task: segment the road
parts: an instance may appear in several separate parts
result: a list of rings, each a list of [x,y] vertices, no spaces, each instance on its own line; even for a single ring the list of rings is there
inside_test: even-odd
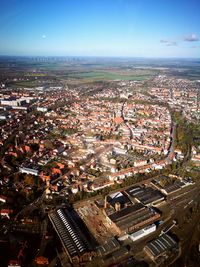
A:
[[[130,137],[129,135],[131,141],[132,138],[133,140],[133,131],[131,127],[127,121],[125,119],[124,113],[124,109],[126,102],[127,101],[124,101],[121,108],[121,118],[122,118],[125,125],[126,125],[130,132]]]
[[[169,147],[167,156],[165,160],[166,160],[167,164],[171,164],[174,156],[175,142],[176,126],[177,128],[176,122],[175,124],[172,120],[170,139],[170,145]]]
[[[33,202],[26,206],[17,214],[16,215],[14,219],[16,221],[20,215],[22,215],[28,212],[29,212],[29,213],[38,208],[41,208],[43,200],[44,200],[45,196],[45,189],[41,196],[34,200]]]

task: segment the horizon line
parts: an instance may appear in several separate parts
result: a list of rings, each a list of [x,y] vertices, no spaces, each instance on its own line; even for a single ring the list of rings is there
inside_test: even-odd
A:
[[[94,55],[6,55],[0,54],[0,57],[9,57],[30,58],[42,58],[40,57],[47,58],[94,58],[115,59],[185,59],[200,60],[200,57],[173,57],[157,56],[159,57],[151,56],[112,56]]]

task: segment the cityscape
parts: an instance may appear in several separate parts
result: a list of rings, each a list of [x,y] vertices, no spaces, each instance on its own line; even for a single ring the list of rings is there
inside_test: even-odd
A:
[[[146,9],[149,5],[146,0],[142,3],[126,0],[107,3],[106,1],[77,1],[70,3],[60,0],[58,6],[52,1],[39,3],[16,0],[8,2],[3,0],[0,15],[3,40],[0,47],[0,267],[38,267],[42,266],[73,267],[83,266],[122,267],[196,267],[200,266],[200,62],[198,53],[200,32],[197,26],[200,19],[197,12],[199,5],[196,1],[174,1],[174,6],[170,3],[153,4],[152,13]],[[188,14],[188,28],[177,37],[177,29],[183,32],[182,15]],[[143,29],[137,40],[129,39],[126,35]],[[170,13],[172,16],[167,29],[162,31],[162,26]],[[179,10],[176,27],[172,27],[173,13]],[[156,46],[147,33],[153,33],[158,39]],[[65,28],[70,41],[60,37]],[[131,31],[126,29],[131,23],[139,25]],[[161,24],[157,26],[159,12],[163,13],[163,21],[159,14]],[[130,47],[122,41],[127,40],[134,43]],[[52,27],[52,15],[55,11],[54,27]],[[105,37],[100,44],[99,39],[104,33]],[[142,17],[138,16],[136,10],[140,10]],[[76,24],[74,31],[69,27]],[[170,35],[174,38],[167,38],[169,29]],[[36,34],[40,34],[40,40],[37,40]]]

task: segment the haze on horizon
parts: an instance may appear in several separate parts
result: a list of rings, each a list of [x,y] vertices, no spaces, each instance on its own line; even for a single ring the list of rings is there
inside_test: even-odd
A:
[[[157,0],[153,1],[147,0],[55,0],[1,0],[0,17],[0,34],[1,38],[0,47],[0,55],[39,56],[96,56],[139,57],[163,57],[200,58],[200,15],[199,17],[200,4],[199,0]]]

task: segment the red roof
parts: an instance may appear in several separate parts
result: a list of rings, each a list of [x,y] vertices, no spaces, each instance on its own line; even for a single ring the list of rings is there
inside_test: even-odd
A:
[[[8,209],[1,209],[0,214],[5,214],[5,213],[9,214],[12,213],[12,210]]]

